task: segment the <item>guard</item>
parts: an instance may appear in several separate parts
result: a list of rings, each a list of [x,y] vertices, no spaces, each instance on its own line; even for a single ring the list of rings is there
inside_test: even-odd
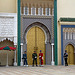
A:
[[[41,50],[40,49],[39,58],[40,66],[43,66],[43,54]]]
[[[65,50],[64,57],[65,62],[65,66],[68,66],[67,59],[68,59],[68,55],[67,50]]]
[[[23,55],[24,62],[24,66],[28,66],[27,59],[27,57],[26,50]]]
[[[34,62],[36,62],[36,67],[37,65],[37,54],[35,50],[33,54],[32,53],[33,65],[32,65],[34,68]]]

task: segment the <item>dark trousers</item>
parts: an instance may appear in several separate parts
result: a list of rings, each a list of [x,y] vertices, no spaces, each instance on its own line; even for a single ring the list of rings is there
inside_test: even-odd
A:
[[[29,65],[27,63],[27,59],[24,59],[24,65]]]
[[[43,60],[39,59],[40,60],[40,64],[41,66],[41,61]]]
[[[68,66],[67,59],[66,57],[65,60],[65,66]]]
[[[34,65],[34,61],[36,64],[37,67],[37,59],[33,59],[33,67]]]

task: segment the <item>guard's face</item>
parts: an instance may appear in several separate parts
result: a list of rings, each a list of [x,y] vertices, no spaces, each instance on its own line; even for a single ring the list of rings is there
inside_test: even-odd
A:
[[[34,53],[36,53],[35,51]]]
[[[67,50],[64,51],[67,52]]]

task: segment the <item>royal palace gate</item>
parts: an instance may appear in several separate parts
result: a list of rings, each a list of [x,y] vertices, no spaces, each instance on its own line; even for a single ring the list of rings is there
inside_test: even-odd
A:
[[[23,46],[23,50],[22,54],[26,49],[27,53],[28,63],[30,65],[32,65],[32,54],[34,51],[34,49],[37,53],[37,62],[39,65],[39,52],[41,49],[44,55],[43,57],[44,61],[44,64],[51,64],[52,57],[51,42],[52,41],[54,40],[52,39],[51,38],[52,32],[51,34],[52,30],[51,32],[52,27],[51,29],[52,25],[52,17],[48,18],[43,18],[45,17],[39,18],[41,17],[35,18],[37,17],[33,18],[35,17],[31,18],[28,18],[24,16],[21,16],[21,42]],[[54,56],[53,57],[54,59]]]
[[[61,38],[62,39],[64,40],[61,40],[61,54],[62,60],[62,64],[64,64],[64,58],[63,57],[65,50],[67,50],[68,56],[68,65],[75,65],[75,29],[74,25],[62,25],[61,28],[62,32],[61,30],[61,35],[62,35]],[[62,34],[62,33],[63,33],[64,34]]]

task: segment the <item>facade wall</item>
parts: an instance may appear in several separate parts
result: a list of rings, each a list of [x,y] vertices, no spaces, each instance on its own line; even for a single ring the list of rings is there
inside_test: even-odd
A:
[[[75,9],[74,11],[75,7],[75,0],[58,0],[57,3],[57,34],[58,40],[57,38],[58,42],[58,64],[61,64],[61,40],[64,40],[62,39],[61,38],[61,25],[75,25],[75,22],[60,22],[59,19],[62,18],[75,18]]]
[[[16,13],[17,11],[17,0],[0,0],[0,13]]]
[[[17,0],[0,0],[0,41],[2,41],[2,39],[7,38],[8,38],[14,42],[16,46],[17,42]],[[1,29],[4,28],[6,29]]]
[[[45,40],[46,52],[46,64],[51,64],[52,59],[50,58],[52,58],[51,53],[51,43],[54,43],[54,12],[53,14],[54,10],[53,11],[54,7],[54,0],[21,0],[21,8],[20,6],[21,10],[20,9],[21,17],[21,43],[25,44],[23,46],[23,47],[26,51],[27,50],[27,46],[26,48],[27,44],[26,35],[28,30],[32,27],[34,26],[38,26],[43,29],[46,34],[47,39]]]
[[[17,43],[17,0],[0,0],[0,47],[6,46],[7,45],[15,47],[14,46],[16,47]],[[3,55],[3,59],[0,60],[0,64],[1,62],[0,66],[1,65],[6,65],[6,51],[1,51],[2,53],[0,57],[0,59]],[[13,65],[14,61],[13,63],[14,59],[14,56],[17,56],[16,55],[16,52],[15,55],[14,54],[14,51],[12,55],[12,52],[8,52],[9,57],[12,57],[10,58],[9,59],[9,65]],[[13,42],[13,44],[10,43]],[[16,59],[16,57],[15,58]]]

